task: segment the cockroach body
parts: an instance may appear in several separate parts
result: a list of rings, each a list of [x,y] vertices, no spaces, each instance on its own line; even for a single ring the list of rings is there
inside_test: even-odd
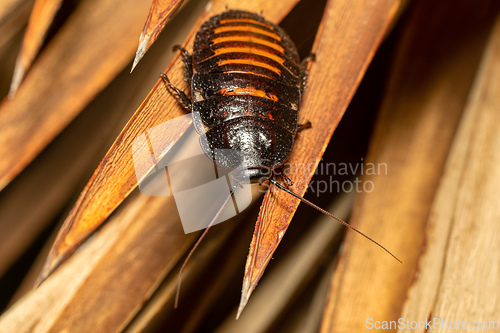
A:
[[[181,47],[177,47],[182,52],[186,69],[186,79],[191,87],[192,100],[182,91],[172,85],[165,74],[160,75],[186,109],[192,112],[194,127],[200,135],[200,143],[203,151],[216,165],[229,169],[239,169],[241,179],[236,179],[228,197],[189,254],[180,270],[175,304],[177,305],[180,287],[180,276],[186,263],[201,240],[216,220],[236,189],[244,180],[254,183],[266,180],[277,187],[362,235],[382,248],[399,261],[396,257],[381,245],[348,224],[282,185],[273,178],[273,171],[280,167],[289,157],[295,136],[301,129],[310,127],[310,122],[298,126],[298,113],[302,94],[305,88],[308,63],[314,59],[314,55],[308,56],[301,64],[295,45],[283,29],[256,14],[237,10],[229,10],[206,21],[202,26],[196,36],[192,55]],[[220,151],[238,152],[235,154],[225,154]],[[292,182],[283,175],[288,184]]]
[[[206,21],[196,35],[192,56],[182,48],[186,70],[186,79],[190,85],[192,100],[183,92],[170,85],[186,108],[192,111],[194,127],[200,135],[200,143],[205,154],[220,166],[229,169],[240,169],[247,173],[246,177],[252,182],[269,178],[271,172],[283,164],[289,156],[298,127],[298,115],[302,91],[305,85],[307,63],[314,58],[309,56],[301,65],[295,45],[283,29],[256,14],[237,10],[229,10]],[[219,155],[219,152],[237,152],[237,154]]]

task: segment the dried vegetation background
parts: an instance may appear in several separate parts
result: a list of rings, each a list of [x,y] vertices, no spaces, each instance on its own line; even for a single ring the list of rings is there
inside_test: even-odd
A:
[[[263,1],[165,1],[146,2],[127,0],[7,0],[0,3],[0,303],[0,332],[368,332],[367,320],[386,321],[402,319],[419,322],[434,318],[468,323],[470,332],[475,321],[498,325],[500,309],[500,205],[500,18],[498,1],[297,0]],[[224,10],[226,6],[256,12],[286,28],[298,46],[302,58],[316,51],[299,119],[314,124],[297,138],[289,163],[325,166],[364,163],[385,164],[388,171],[376,174],[312,172],[290,174],[296,192],[303,194],[310,181],[306,197],[344,219],[389,249],[404,262],[400,264],[370,242],[316,212],[284,193],[270,191],[262,198],[256,190],[252,206],[234,218],[213,228],[186,267],[178,310],[173,308],[177,275],[183,261],[199,234],[184,234],[173,198],[145,196],[138,191],[132,159],[132,141],[151,127],[185,114],[157,76],[164,70],[176,85],[184,87],[181,58],[171,50],[174,44],[192,45],[193,34],[205,19]],[[331,182],[373,184],[373,191],[344,192],[331,188],[318,196],[318,183]],[[189,125],[189,121],[161,136],[177,141]],[[141,31],[144,57],[130,74]],[[425,332],[425,328],[395,329],[390,332]],[[40,287],[32,289],[39,276],[48,277]],[[432,332],[450,332],[441,325]],[[176,146],[168,154],[184,149]],[[238,307],[243,311],[235,321]]]

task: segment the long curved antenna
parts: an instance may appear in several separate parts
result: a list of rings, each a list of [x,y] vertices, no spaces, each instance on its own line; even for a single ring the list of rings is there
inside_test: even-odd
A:
[[[179,297],[182,277],[182,273],[187,263],[191,257],[195,250],[199,245],[208,232],[208,231],[213,225],[220,215],[222,211],[234,193],[239,184],[238,182],[235,182],[231,189],[230,193],[214,217],[205,230],[199,238],[193,247],[184,261],[180,269],[178,276],[177,287],[175,299],[174,304],[174,308],[177,308],[178,304]]]
[[[393,254],[383,246],[374,240],[352,226],[341,219],[335,216],[323,209],[306,199],[297,194],[281,185],[276,180],[269,178],[270,183],[271,183],[287,193],[290,194],[299,199],[308,205],[312,207],[326,215],[332,218],[361,235],[377,245],[388,253],[398,261],[401,263],[403,262],[400,260]]]

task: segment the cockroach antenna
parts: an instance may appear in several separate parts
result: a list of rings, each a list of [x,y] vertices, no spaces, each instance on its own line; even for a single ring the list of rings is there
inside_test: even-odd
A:
[[[178,276],[177,287],[174,305],[174,309],[178,307],[179,296],[180,292],[182,277],[182,273],[187,263],[201,242],[220,215],[222,211],[238,187],[240,186],[241,182],[235,180],[235,183],[232,187],[229,194],[213,218],[195,244],[184,261],[180,269]],[[399,262],[403,262],[399,259],[387,249],[376,241],[355,228],[346,222],[299,195],[278,183],[275,179],[269,178],[269,182],[285,192],[293,196],[322,213],[334,219],[345,226],[356,232],[380,247],[388,253]]]
[[[313,203],[297,194],[283,186],[275,180],[269,177],[269,182],[285,192],[299,199],[303,202],[319,211],[324,214],[334,219],[342,224],[347,227],[361,235],[380,247],[388,253],[399,262],[401,263],[403,262],[399,259],[387,249],[383,246],[371,238],[341,219],[335,216]]]
[[[236,188],[240,186],[240,182],[235,182],[231,189],[229,194],[213,218],[195,244],[184,261],[180,269],[178,274],[177,287],[174,304],[174,308],[178,307],[179,296],[180,292],[182,277],[182,273],[187,263],[193,254],[194,252],[215,222],[218,218],[228,202],[230,200],[236,189]]]

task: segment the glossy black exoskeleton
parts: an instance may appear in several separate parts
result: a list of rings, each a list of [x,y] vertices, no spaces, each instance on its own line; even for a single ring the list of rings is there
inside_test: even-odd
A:
[[[283,164],[289,156],[298,128],[298,115],[301,97],[305,85],[307,63],[314,58],[308,56],[301,65],[295,45],[283,29],[256,14],[237,10],[231,10],[213,17],[204,23],[195,38],[192,55],[182,48],[186,70],[186,79],[191,87],[191,98],[168,82],[167,77],[163,76],[170,88],[174,90],[182,104],[192,112],[194,127],[200,135],[200,143],[205,154],[220,166],[229,169],[240,169],[247,173],[246,177],[252,182],[269,178],[271,172]],[[234,150],[235,154],[220,153]]]

